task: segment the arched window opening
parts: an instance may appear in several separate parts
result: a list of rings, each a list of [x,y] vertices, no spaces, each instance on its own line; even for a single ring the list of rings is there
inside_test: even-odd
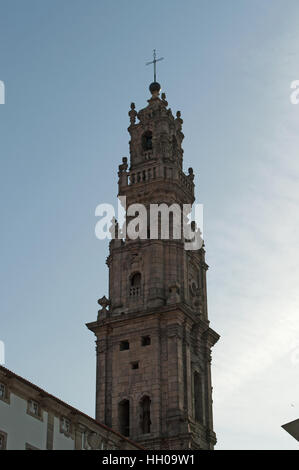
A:
[[[141,399],[140,404],[140,425],[142,434],[146,434],[151,432],[151,426],[150,409],[151,399],[147,396],[145,396]]]
[[[144,133],[142,137],[142,146],[144,151],[148,151],[152,150],[152,132],[150,131],[148,131]]]
[[[200,374],[198,372],[194,372],[193,381],[194,379],[194,404],[195,420],[201,423],[203,423],[203,393],[202,382]]]
[[[124,400],[119,403],[118,407],[119,427],[120,433],[127,437],[129,436],[130,432],[130,405],[128,400]]]
[[[131,276],[130,283],[130,296],[134,297],[139,296],[140,296],[141,292],[141,274],[138,272]]]

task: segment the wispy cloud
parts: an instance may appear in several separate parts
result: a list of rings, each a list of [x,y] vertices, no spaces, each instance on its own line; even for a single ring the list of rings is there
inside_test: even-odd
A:
[[[273,385],[278,377],[287,372],[290,381],[286,386],[293,390],[294,401],[299,393],[299,364],[294,364],[294,350],[299,344],[299,192],[298,188],[299,176],[299,105],[297,111],[298,117],[294,115],[294,110],[283,108],[284,112],[273,126],[273,136],[271,140],[257,141],[255,145],[260,161],[255,160],[256,178],[249,182],[250,191],[246,190],[239,201],[234,201],[230,210],[230,223],[219,221],[213,229],[218,235],[214,237],[215,251],[222,251],[223,266],[217,266],[217,273],[213,281],[213,290],[215,294],[217,283],[220,287],[219,291],[211,301],[213,313],[217,312],[217,323],[220,327],[222,338],[214,353],[214,391],[216,415],[225,415],[243,401],[245,396],[250,403],[250,396],[259,396],[257,392],[268,388],[272,382],[271,399],[275,401],[275,407],[282,409],[289,405],[283,402],[283,393]],[[272,433],[271,410],[267,409],[268,398],[261,391],[260,398],[265,408],[256,407],[251,401],[252,408],[244,409],[240,404],[240,411],[246,414],[246,425],[249,432],[255,428],[257,415],[264,412],[264,421],[268,424],[268,433]],[[282,358],[284,371],[281,370]],[[279,423],[274,424],[279,430]]]

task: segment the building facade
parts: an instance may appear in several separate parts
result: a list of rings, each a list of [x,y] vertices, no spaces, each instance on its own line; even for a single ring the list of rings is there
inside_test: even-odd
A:
[[[141,447],[88,416],[48,393],[2,366],[0,366],[0,450],[115,450],[140,450]]]
[[[211,371],[211,349],[220,337],[209,326],[207,303],[206,274],[208,267],[206,263],[204,245],[195,250],[185,250],[185,239],[182,229],[183,218],[175,224],[174,215],[171,211],[168,223],[170,234],[167,238],[158,226],[158,237],[153,240],[149,214],[153,204],[165,204],[169,207],[175,204],[180,208],[194,202],[194,175],[191,167],[186,175],[183,170],[182,122],[180,111],[174,117],[164,94],[160,95],[160,85],[155,82],[150,85],[151,96],[146,107],[137,113],[133,102],[129,111],[130,123],[130,165],[125,157],[119,167],[118,196],[126,197],[126,208],[133,204],[143,204],[148,214],[146,236],[134,239],[123,235],[111,240],[107,263],[109,270],[109,298],[104,297],[98,301],[101,306],[97,320],[86,325],[96,336],[97,371],[96,394],[96,419],[136,441],[149,449],[213,449],[216,439],[213,427]],[[173,236],[174,225],[181,227],[179,238]],[[127,217],[126,224],[131,221],[133,217]]]

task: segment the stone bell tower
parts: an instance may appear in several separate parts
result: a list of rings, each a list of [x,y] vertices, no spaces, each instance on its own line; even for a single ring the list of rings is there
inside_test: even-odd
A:
[[[97,321],[86,325],[96,336],[97,371],[96,388],[96,419],[138,442],[148,449],[213,449],[216,439],[213,427],[211,371],[211,349],[220,336],[209,327],[207,303],[205,250],[203,246],[196,250],[186,250],[183,235],[179,238],[171,236],[166,239],[160,233],[157,239],[152,239],[149,225],[146,238],[131,239],[127,236],[111,240],[107,263],[109,270],[109,297],[101,298]],[[126,196],[126,207],[136,203],[143,204],[148,210],[151,204],[176,204],[180,207],[194,202],[194,177],[192,168],[185,174],[182,167],[183,157],[182,143],[183,139],[181,115],[178,111],[174,117],[164,94],[160,95],[160,85],[155,82],[150,85],[151,96],[146,107],[137,113],[133,102],[129,111],[130,123],[130,166],[125,157],[119,168],[118,196]],[[169,221],[170,229],[174,221],[170,217]]]

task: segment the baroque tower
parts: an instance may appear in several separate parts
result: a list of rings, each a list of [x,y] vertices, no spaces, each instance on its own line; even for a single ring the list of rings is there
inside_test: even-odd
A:
[[[107,262],[109,270],[109,298],[101,298],[97,321],[86,324],[96,337],[97,370],[96,379],[96,419],[138,442],[148,449],[213,449],[216,439],[213,427],[211,371],[211,349],[220,337],[209,325],[207,306],[206,274],[208,267],[206,263],[204,245],[195,250],[185,250],[183,234],[180,238],[169,237],[165,240],[159,231],[158,239],[150,239],[151,232],[148,227],[147,238],[130,239],[126,236],[111,240]],[[164,94],[160,95],[160,85],[155,82],[150,85],[151,97],[148,101],[148,106],[137,113],[133,102],[129,111],[130,123],[130,166],[125,157],[119,167],[118,196],[126,196],[126,207],[138,203],[149,209],[150,204],[176,204],[181,206],[194,203],[194,177],[192,167],[186,175],[183,170],[182,127],[183,121],[179,112],[174,117]],[[174,221],[170,216],[169,222],[171,230]]]

